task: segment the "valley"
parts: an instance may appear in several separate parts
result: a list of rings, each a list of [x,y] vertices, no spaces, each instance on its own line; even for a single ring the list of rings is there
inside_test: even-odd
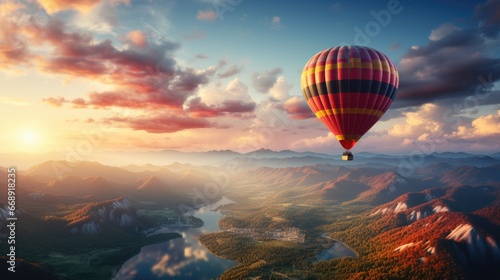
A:
[[[395,160],[390,157],[383,158],[376,155],[359,156],[356,162],[345,165],[326,155],[259,150],[253,153],[229,158],[227,151],[217,157],[219,164],[205,165],[184,163],[113,166],[95,162],[72,163],[72,168],[63,174],[54,171],[54,167],[70,165],[63,161],[42,162],[20,172],[17,189],[18,221],[17,252],[18,262],[26,262],[34,267],[28,274],[41,269],[54,277],[62,279],[96,279],[150,277],[161,279],[183,279],[185,273],[202,268],[211,272],[210,276],[198,275],[199,279],[249,279],[257,277],[264,279],[363,279],[368,278],[441,279],[492,279],[499,273],[500,253],[500,221],[497,214],[500,210],[500,158],[488,158],[489,164],[476,164],[478,156],[468,155],[460,159],[432,155],[409,175],[401,173]],[[1,234],[5,237],[6,201],[2,197],[0,212]],[[0,250],[7,251],[7,242],[1,237]],[[6,179],[5,168],[0,168],[0,179]],[[375,160],[385,164],[371,164]]]

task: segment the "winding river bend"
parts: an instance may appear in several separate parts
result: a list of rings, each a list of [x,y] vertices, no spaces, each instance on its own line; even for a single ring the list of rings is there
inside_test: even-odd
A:
[[[220,230],[217,222],[221,217],[220,211],[212,211],[221,205],[231,203],[226,197],[218,202],[199,209],[192,213],[192,215],[201,219],[204,221],[204,227],[196,228],[177,229],[176,231],[182,234],[183,237],[162,243],[146,246],[141,249],[140,253],[126,261],[119,270],[114,279],[208,279],[214,279],[218,277],[226,270],[236,265],[236,262],[219,258],[208,251],[199,241],[199,237],[203,234]],[[167,228],[163,228],[158,231],[166,232],[170,232],[174,230]]]

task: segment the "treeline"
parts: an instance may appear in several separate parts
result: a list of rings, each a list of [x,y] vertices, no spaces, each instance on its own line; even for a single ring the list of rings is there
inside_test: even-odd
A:
[[[256,271],[277,266],[298,266],[304,263],[304,259],[310,257],[314,257],[314,251],[310,248],[295,248],[272,245],[257,242],[250,238],[240,235],[227,232],[219,232],[202,235],[200,238],[201,243],[209,250],[216,255],[229,259],[235,260],[239,265],[225,272],[220,279],[240,279],[248,276],[252,271]]]
[[[257,214],[258,215],[251,215],[240,217],[229,216],[223,218],[218,221],[219,227],[223,229],[234,228],[247,228],[262,232],[270,230],[281,229],[285,228],[290,227],[290,223],[286,221],[280,221],[274,220],[270,217]]]
[[[324,275],[325,279],[458,279],[458,280],[467,278],[454,257],[447,253],[442,242],[425,243],[427,239],[416,235],[416,224],[409,227],[403,228],[397,215],[385,217],[376,216],[372,217],[364,215],[353,219],[345,219],[325,227],[332,233],[332,237],[349,245],[358,255],[358,259],[342,258],[318,262],[314,267],[314,272]],[[412,242],[417,244],[400,251],[394,251],[398,247]],[[427,253],[426,248],[436,246],[436,254]],[[432,234],[425,234],[427,238]],[[429,226],[429,230],[433,229]]]
[[[227,216],[219,220],[219,227],[223,229],[232,228],[248,228],[259,231],[265,231],[295,227],[307,231],[314,229],[327,223],[328,221],[333,219],[330,215],[321,209],[310,207],[297,207],[293,206],[279,209],[273,208],[267,209],[257,212],[249,212],[240,216]]]

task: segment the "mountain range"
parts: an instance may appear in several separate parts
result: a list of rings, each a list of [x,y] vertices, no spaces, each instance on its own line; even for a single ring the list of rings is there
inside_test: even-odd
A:
[[[461,153],[436,153],[422,156],[421,161],[409,160],[401,156],[359,153],[353,162],[343,162],[336,156],[307,152],[258,150],[251,153],[243,154],[230,151],[213,151],[205,153],[158,152],[165,159],[160,165],[154,162],[113,165],[91,161],[49,160],[18,170],[16,179],[17,215],[30,226],[21,235],[29,239],[37,238],[37,227],[62,238],[98,237],[126,233],[137,234],[154,224],[155,215],[167,211],[179,212],[179,205],[198,207],[194,201],[216,201],[225,196],[247,207],[236,211],[246,218],[241,220],[232,219],[242,228],[252,222],[246,221],[260,217],[273,228],[282,225],[293,226],[309,234],[331,230],[333,237],[350,245],[358,252],[360,262],[346,265],[341,260],[319,263],[314,267],[319,271],[337,270],[339,278],[354,276],[346,267],[352,266],[352,270],[361,269],[356,265],[377,266],[377,261],[391,263],[397,268],[414,272],[424,278],[433,274],[449,277],[489,279],[498,272],[500,233],[500,153],[484,156]],[[324,216],[331,209],[357,209],[354,215],[347,213],[330,220]],[[6,196],[0,196],[0,226],[4,229],[7,219]],[[400,271],[387,270],[386,276],[403,277]],[[7,181],[6,167],[0,167],[0,180]],[[167,218],[172,222],[178,219],[176,214]]]
[[[20,169],[27,169],[35,163],[41,163],[49,159],[56,161],[78,162],[83,161],[96,161],[107,165],[119,166],[123,163],[135,162],[135,165],[142,166],[148,164],[159,167],[176,163],[184,164],[191,163],[198,165],[219,165],[228,162],[235,162],[242,164],[263,165],[277,167],[287,167],[330,163],[328,164],[349,165],[374,164],[381,163],[397,166],[403,161],[408,161],[410,156],[426,165],[447,161],[456,166],[460,165],[465,161],[472,165],[481,166],[486,166],[490,165],[500,158],[500,152],[489,154],[478,155],[461,152],[441,152],[393,155],[364,152],[353,153],[355,160],[351,162],[341,162],[341,154],[327,154],[312,152],[298,152],[289,150],[275,151],[264,149],[260,149],[251,152],[241,153],[228,150],[215,150],[204,152],[185,152],[173,150],[165,150],[141,152],[119,151],[106,151],[83,156],[76,155],[65,152],[53,152],[42,154],[17,153],[13,154],[7,153],[0,154],[0,166],[15,166]],[[72,166],[58,166],[64,169]]]

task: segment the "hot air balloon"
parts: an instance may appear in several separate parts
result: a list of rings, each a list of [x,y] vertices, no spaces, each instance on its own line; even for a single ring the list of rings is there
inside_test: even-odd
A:
[[[398,72],[395,66],[386,55],[372,48],[361,46],[340,46],[321,51],[310,58],[304,67],[301,77],[301,85],[303,94],[309,106],[314,113],[335,136],[346,151],[343,153],[342,160],[352,160],[353,156],[350,151],[360,139],[380,118],[390,106],[395,97],[399,82]]]

